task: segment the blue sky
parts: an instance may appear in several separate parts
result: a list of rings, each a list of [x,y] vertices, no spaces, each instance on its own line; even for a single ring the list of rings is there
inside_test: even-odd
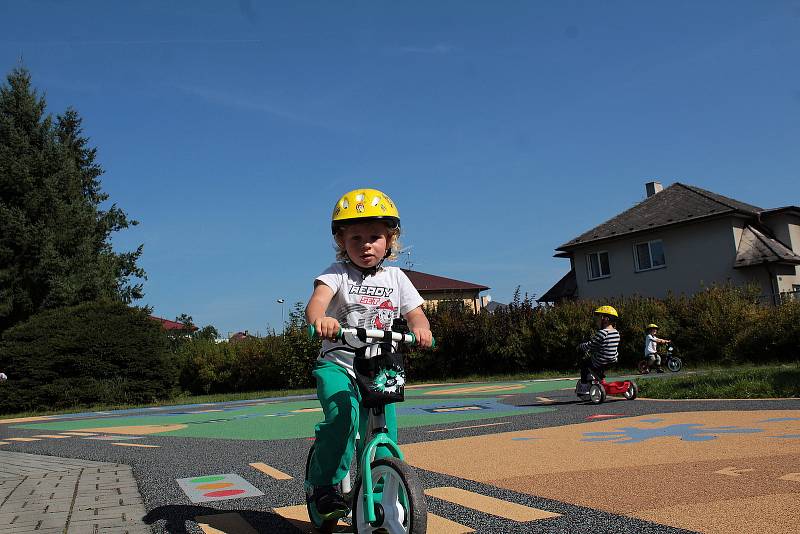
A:
[[[800,1],[608,2],[257,2],[253,1],[75,2],[0,0],[0,67],[7,73],[22,58],[53,112],[76,107],[105,169],[104,190],[141,225],[115,237],[115,246],[124,250],[145,243],[141,264],[148,273],[145,302],[166,318],[189,312],[199,325],[215,324],[222,331],[280,329],[281,310],[275,299],[307,300],[314,276],[334,259],[328,226],[332,206],[342,192],[363,185],[386,190],[397,202],[416,269],[491,286],[493,299],[507,302],[516,287],[541,295],[568,270],[568,261],[551,258],[555,247],[642,199],[646,180],[681,181],[766,207],[799,203],[800,129]]]

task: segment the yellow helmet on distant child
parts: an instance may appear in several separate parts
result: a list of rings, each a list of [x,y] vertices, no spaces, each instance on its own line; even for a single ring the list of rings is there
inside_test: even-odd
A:
[[[595,314],[604,315],[616,318],[620,317],[619,316],[617,311],[614,307],[607,305],[603,305],[605,306],[601,306],[594,311]]]
[[[400,218],[398,210],[392,200],[384,193],[376,189],[362,188],[345,193],[337,202],[333,210],[331,226],[334,235],[338,228],[349,223],[362,222],[370,220],[379,220],[386,221],[392,229],[400,228]]]
[[[657,329],[659,328],[657,324],[651,323],[652,324],[648,324],[646,328],[649,329]]]

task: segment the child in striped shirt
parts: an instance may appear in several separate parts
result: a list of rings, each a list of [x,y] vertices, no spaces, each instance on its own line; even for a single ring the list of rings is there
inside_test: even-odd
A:
[[[590,340],[579,345],[579,350],[587,353],[591,356],[584,365],[581,371],[581,384],[588,384],[590,373],[599,379],[605,378],[605,370],[618,361],[618,347],[620,340],[620,335],[615,326],[618,316],[616,309],[611,306],[606,305],[598,308],[594,311],[597,321],[597,325],[599,329]]]

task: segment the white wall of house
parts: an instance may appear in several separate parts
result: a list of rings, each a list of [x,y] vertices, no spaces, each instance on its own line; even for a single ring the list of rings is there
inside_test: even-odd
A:
[[[692,294],[715,283],[719,284],[729,282],[736,284],[757,283],[761,288],[762,295],[772,295],[776,275],[771,275],[763,265],[739,269],[733,267],[744,224],[743,219],[728,217],[669,228],[660,228],[652,232],[577,248],[573,251],[579,298],[591,299],[636,294],[664,299],[670,290],[675,294]],[[635,244],[658,239],[662,241],[666,263],[663,267],[645,271],[637,271]],[[609,252],[610,276],[590,281],[587,269],[587,253],[605,251]]]
[[[800,254],[800,217],[789,213],[781,213],[770,217],[764,222],[774,234],[776,238],[784,244],[792,249],[795,253]],[[794,266],[794,272],[786,272],[786,269],[783,270],[784,274],[779,274],[777,282],[780,292],[787,292],[795,290],[796,286],[800,286],[800,266]]]

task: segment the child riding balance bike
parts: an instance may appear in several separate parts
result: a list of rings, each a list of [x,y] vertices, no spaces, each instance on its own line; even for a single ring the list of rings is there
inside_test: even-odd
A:
[[[576,385],[575,393],[580,399],[590,401],[595,404],[603,403],[608,395],[622,394],[626,399],[631,400],[635,399],[638,393],[638,386],[631,380],[605,382],[605,371],[618,360],[618,348],[621,337],[615,327],[619,315],[615,308],[606,304],[596,309],[594,313],[598,330],[590,340],[579,345],[577,349],[586,356],[581,368],[581,379]]]
[[[310,521],[320,530],[329,531],[352,509],[355,532],[423,534],[426,530],[427,511],[421,485],[412,469],[402,461],[402,454],[397,444],[397,425],[393,403],[403,400],[404,374],[401,357],[396,350],[398,342],[414,343],[421,347],[431,347],[433,342],[429,323],[421,307],[424,301],[400,268],[383,266],[385,259],[394,259],[400,233],[400,217],[394,202],[385,194],[375,189],[359,189],[344,194],[335,205],[331,224],[338,260],[315,279],[313,293],[306,308],[309,331],[324,338],[322,349],[312,371],[317,383],[317,396],[323,409],[324,421],[315,426],[315,442],[308,456],[305,486]],[[360,473],[350,499],[346,498],[349,489],[349,472],[355,451]],[[402,330],[397,314],[405,316],[410,334],[391,330]]]

